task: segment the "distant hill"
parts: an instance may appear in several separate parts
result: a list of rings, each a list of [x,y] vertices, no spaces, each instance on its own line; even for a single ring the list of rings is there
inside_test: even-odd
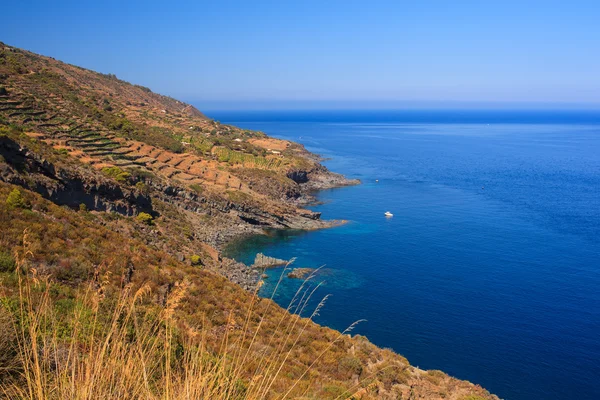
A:
[[[356,183],[327,170],[301,145],[213,121],[192,106],[134,84],[0,43],[0,295],[0,330],[16,333],[11,340],[0,341],[0,379],[6,394],[35,383],[34,374],[43,374],[44,390],[63,393],[65,382],[80,377],[64,366],[89,365],[95,344],[110,343],[101,370],[134,371],[126,384],[140,381],[136,396],[117,391],[105,398],[166,398],[161,392],[182,383],[186,366],[195,365],[186,352],[191,348],[216,380],[211,383],[193,381],[197,390],[218,387],[218,398],[347,398],[354,394],[359,398],[497,399],[482,388],[437,371],[424,371],[409,365],[403,357],[370,344],[364,337],[350,337],[290,314],[298,305],[287,311],[255,295],[261,272],[221,256],[222,245],[242,234],[261,233],[264,228],[318,229],[337,224],[303,208],[312,190]],[[94,385],[90,393],[124,387],[115,374],[93,382],[109,382],[104,389]],[[143,324],[116,306],[129,298]],[[136,363],[116,355],[119,343],[138,358]],[[164,339],[169,350],[158,357],[152,344]],[[34,323],[42,311],[49,314],[42,330]],[[39,339],[41,361],[27,350],[34,347]],[[85,373],[74,387],[89,387]],[[83,315],[95,315],[93,322],[81,319]],[[25,330],[13,331],[14,322]],[[135,300],[125,295],[138,292]],[[145,364],[151,357],[156,364]]]

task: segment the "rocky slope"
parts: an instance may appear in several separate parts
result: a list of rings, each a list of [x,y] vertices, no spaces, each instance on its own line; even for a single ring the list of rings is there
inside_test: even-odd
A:
[[[320,214],[301,208],[309,201],[313,190],[357,183],[329,171],[300,145],[213,121],[190,105],[155,93],[145,87],[124,82],[111,75],[100,74],[0,43],[0,185],[3,223],[5,227],[0,243],[0,251],[10,254],[25,244],[22,238],[24,228],[33,233],[36,241],[35,268],[61,280],[59,284],[72,287],[88,280],[99,265],[105,265],[117,275],[125,273],[128,281],[151,281],[159,299],[168,295],[168,289],[183,279],[196,282],[211,299],[212,308],[235,310],[249,295],[238,286],[252,292],[260,278],[260,272],[222,256],[219,249],[230,240],[242,234],[260,233],[266,228],[321,229],[341,222],[322,220]],[[400,356],[378,349],[363,339],[344,339],[343,359],[350,357],[357,373],[343,373],[341,379],[331,368],[347,368],[324,363],[319,369],[318,386],[306,382],[307,390],[317,398],[336,398],[323,392],[323,385],[330,381],[347,388],[357,383],[363,371],[377,375],[377,366],[391,362],[402,366],[396,375],[376,380],[373,395],[365,393],[364,398],[460,398],[468,395],[495,398],[479,387],[453,379],[440,372],[428,373],[412,367]],[[4,203],[15,188],[20,188],[33,208],[20,210]],[[313,335],[331,336],[333,331],[310,324]],[[10,271],[2,271],[2,285],[10,295]],[[182,321],[194,320],[194,310],[188,307],[189,312],[181,315]],[[216,329],[224,320],[217,318],[213,321],[215,340],[222,330]],[[306,354],[315,353],[309,341],[303,342]],[[239,286],[222,282],[220,275]],[[52,229],[57,229],[58,235],[47,236]],[[187,298],[188,304],[196,304],[197,299]],[[115,241],[123,246],[110,245],[105,241]]]

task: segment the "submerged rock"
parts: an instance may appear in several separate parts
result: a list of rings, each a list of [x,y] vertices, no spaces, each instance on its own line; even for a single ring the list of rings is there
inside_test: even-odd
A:
[[[315,270],[314,268],[296,268],[287,274],[288,279],[289,278],[298,279],[304,279],[311,275]]]

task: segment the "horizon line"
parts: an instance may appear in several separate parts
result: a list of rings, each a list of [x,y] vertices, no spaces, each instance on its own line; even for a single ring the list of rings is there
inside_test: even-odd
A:
[[[474,111],[565,111],[600,111],[600,103],[558,102],[491,102],[469,101],[413,101],[347,101],[325,100],[207,100],[188,99],[182,100],[195,106],[200,110],[221,111],[231,110],[244,111],[254,110],[259,111],[279,110],[286,111],[301,110],[311,111],[328,110],[345,111],[365,111],[370,110],[393,111],[432,111],[437,110]]]

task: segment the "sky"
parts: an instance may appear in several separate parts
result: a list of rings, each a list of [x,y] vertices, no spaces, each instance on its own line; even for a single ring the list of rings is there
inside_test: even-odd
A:
[[[522,107],[579,107],[600,108],[600,1],[530,1],[526,0],[480,1],[376,1],[331,0],[275,1],[80,1],[8,1],[3,4],[0,19],[0,41],[73,64],[106,73],[114,73],[120,78],[197,105],[203,109],[298,108]]]

